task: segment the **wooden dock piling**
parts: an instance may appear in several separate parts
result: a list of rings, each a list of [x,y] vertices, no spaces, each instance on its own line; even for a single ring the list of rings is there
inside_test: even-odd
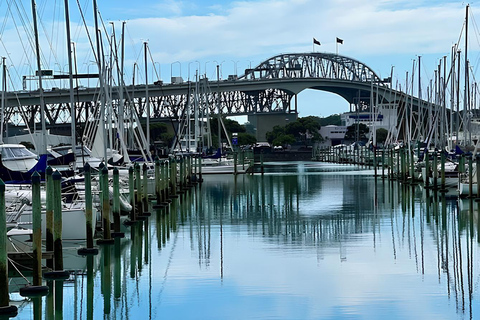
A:
[[[10,301],[9,296],[8,266],[7,251],[7,231],[6,222],[5,199],[5,183],[0,178],[0,315],[11,316],[16,316],[18,311],[17,307],[13,305],[11,307],[9,304]]]

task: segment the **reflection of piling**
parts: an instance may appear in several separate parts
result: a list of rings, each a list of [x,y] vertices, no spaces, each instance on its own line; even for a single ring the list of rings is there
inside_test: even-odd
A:
[[[110,200],[108,180],[108,170],[106,165],[101,169],[100,176],[101,184],[100,182],[101,192],[101,198],[102,208],[101,206],[102,214],[103,239],[97,239],[97,244],[113,244],[114,240],[111,238],[111,234],[110,211],[111,211],[110,204]]]
[[[94,255],[98,254],[98,249],[94,247],[93,236],[94,236],[93,232],[94,228],[93,223],[93,203],[92,194],[91,171],[91,167],[87,162],[84,167],[84,172],[85,194],[85,207],[86,229],[86,248],[82,248],[78,250],[78,255],[88,255],[92,254]]]
[[[119,172],[118,168],[114,168],[113,173],[113,206],[114,228],[114,232],[110,235],[113,237],[123,238],[125,236],[124,233],[120,232],[120,189],[119,176]]]
[[[86,319],[89,320],[93,320],[94,310],[93,305],[94,307],[94,270],[93,272],[94,265],[93,256],[87,256],[87,283],[86,298],[87,302],[86,304],[87,314]]]
[[[33,239],[32,243],[33,267],[32,271],[33,281],[33,285],[24,287],[20,289],[20,294],[27,297],[42,296],[48,294],[49,288],[46,286],[41,286],[42,282],[42,267],[41,263],[42,257],[41,220],[41,208],[40,185],[40,174],[35,171],[31,177],[32,187],[32,219]]]
[[[103,302],[104,300],[104,315],[109,315],[111,311],[111,293],[112,289],[111,268],[111,252],[110,248],[106,248],[106,250],[102,250],[103,260],[103,266],[101,274],[101,291],[104,297]]]
[[[5,183],[0,178],[0,315],[16,316],[18,310],[16,306],[9,306],[9,292],[8,271],[7,246],[7,236],[5,202]]]
[[[122,241],[118,238],[115,240],[114,253],[115,260],[114,265],[114,276],[113,274],[114,282],[114,296],[117,301],[121,299],[121,279],[122,271],[121,273],[122,268],[121,257],[121,245],[120,241]]]

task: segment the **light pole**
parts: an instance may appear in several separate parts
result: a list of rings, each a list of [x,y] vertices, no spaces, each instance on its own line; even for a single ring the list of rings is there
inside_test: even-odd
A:
[[[198,64],[198,74],[202,73],[201,72],[201,68],[200,63],[198,60],[194,61]]]
[[[230,60],[234,63],[235,75],[236,77],[237,75],[237,63],[240,61]]]
[[[193,64],[193,61],[192,61],[188,63],[188,81],[190,81],[190,66],[192,62]]]
[[[171,78],[173,78],[173,70],[172,72],[173,68],[173,64],[178,63],[179,65],[180,75],[179,73],[180,78],[182,73],[181,70],[181,63],[178,61],[174,61],[176,62],[171,63]]]
[[[204,69],[205,77],[207,77],[207,64],[211,61],[206,61],[204,65]]]
[[[219,66],[220,75],[217,74],[217,78],[220,79],[221,79],[222,71],[222,65],[225,61],[224,59],[221,63],[217,63],[219,62],[215,60],[213,61],[215,62],[217,66]]]

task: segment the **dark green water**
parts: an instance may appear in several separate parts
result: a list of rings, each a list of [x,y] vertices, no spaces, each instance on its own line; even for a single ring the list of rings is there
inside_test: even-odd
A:
[[[404,186],[390,181],[374,180],[373,171],[351,166],[340,166],[316,163],[286,163],[267,166],[265,176],[206,176],[202,186],[174,201],[168,211],[163,209],[153,213],[149,220],[131,229],[125,229],[126,238],[109,247],[103,247],[96,258],[75,257],[75,249],[66,255],[66,267],[76,271],[69,280],[51,287],[51,294],[35,304],[13,294],[20,311],[16,319],[277,319],[479,319],[479,237],[478,203],[460,203],[455,199],[432,200],[421,187]],[[13,279],[12,285],[22,285],[22,279]]]

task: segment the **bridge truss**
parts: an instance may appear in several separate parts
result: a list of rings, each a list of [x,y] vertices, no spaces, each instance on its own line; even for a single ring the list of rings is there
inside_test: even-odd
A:
[[[107,117],[128,118],[134,113],[141,119],[167,119],[180,122],[195,105],[204,110],[203,114],[215,115],[219,113],[226,116],[273,113],[297,113],[296,95],[303,90],[308,88],[332,92],[341,96],[350,103],[352,111],[366,109],[371,105],[371,99],[377,103],[395,105],[398,109],[398,113],[409,117],[414,122],[400,124],[398,129],[403,131],[425,126],[418,115],[428,114],[425,107],[428,103],[412,97],[391,88],[391,79],[381,79],[366,65],[354,59],[330,53],[302,53],[277,55],[261,63],[255,68],[246,69],[244,74],[238,77],[232,75],[226,80],[210,80],[204,77],[194,82],[173,83],[162,85],[110,86],[103,88],[77,88],[74,93],[75,123],[82,124],[89,122],[92,117],[98,117],[101,104],[112,106],[110,113],[106,113]],[[40,121],[40,101],[38,91],[27,92],[6,92],[6,121],[15,125],[27,124],[31,127]],[[72,123],[69,90],[63,89],[43,92],[46,106],[46,122],[52,127]],[[121,109],[128,110],[122,115],[118,115]]]

